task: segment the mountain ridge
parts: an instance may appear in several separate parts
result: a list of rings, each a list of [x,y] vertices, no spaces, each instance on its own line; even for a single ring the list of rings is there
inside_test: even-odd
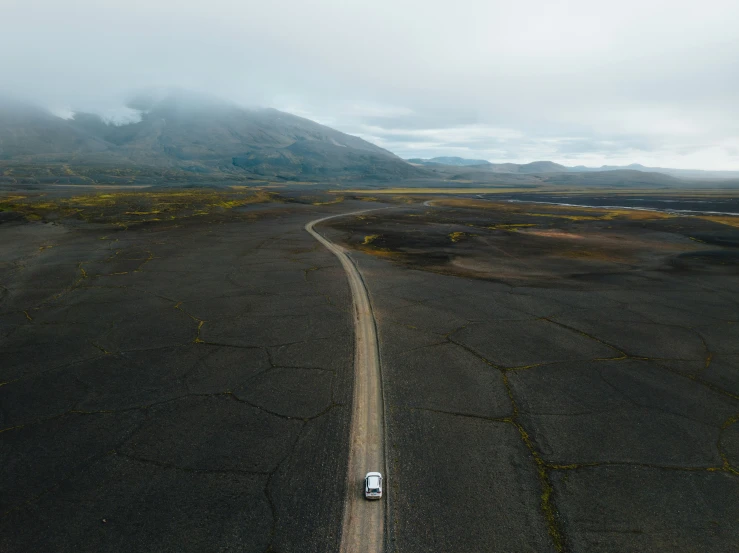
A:
[[[3,105],[0,109],[0,163],[42,167],[64,165],[86,168],[95,167],[104,173],[119,169],[144,168],[161,171],[168,170],[220,177],[249,178],[275,178],[289,180],[381,179],[419,177],[426,175],[425,171],[406,162],[389,151],[361,139],[297,116],[269,108],[243,108],[237,105],[191,94],[171,94],[161,99],[136,99],[128,105],[140,113],[140,121],[121,124],[108,124],[101,116],[79,111],[67,120],[35,106]]]
[[[123,119],[111,120],[97,114],[79,111],[68,117],[61,117],[39,107],[0,98],[0,184],[152,184],[223,183],[249,181],[329,183],[372,181],[410,181],[414,180],[532,185],[541,184],[563,184],[587,186],[686,186],[692,181],[702,186],[735,186],[739,172],[725,172],[652,168],[637,164],[591,168],[583,166],[570,167],[544,160],[527,163],[493,163],[486,160],[446,156],[428,159],[414,158],[407,161],[374,144],[304,118],[271,108],[247,108],[208,96],[178,91],[161,95],[139,94],[128,103]]]
[[[590,173],[616,171],[635,171],[664,174],[679,178],[718,179],[732,179],[739,178],[739,171],[718,171],[710,170],[651,167],[636,163],[621,166],[617,165],[604,165],[600,167],[588,167],[583,165],[573,166],[567,166],[548,161],[538,161],[522,164],[508,162],[496,163],[485,160],[437,157],[428,159],[417,158],[405,159],[410,163],[430,167],[449,167],[464,167],[499,173],[550,173],[554,172],[573,173]],[[441,163],[443,159],[461,160],[453,163]]]
[[[415,158],[405,159],[410,163],[420,165],[441,165],[464,166],[487,165],[491,165],[490,161],[484,160],[470,159],[452,156],[442,156],[428,159]]]

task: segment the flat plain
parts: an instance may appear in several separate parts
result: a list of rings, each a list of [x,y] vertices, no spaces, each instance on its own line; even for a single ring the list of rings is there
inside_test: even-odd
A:
[[[339,261],[302,229],[306,222],[327,215],[377,207],[393,208],[324,222],[316,230],[349,249],[370,293],[378,328],[387,424],[388,550],[402,553],[474,551],[556,552],[736,551],[739,528],[739,217],[499,202],[459,197],[360,196],[233,190],[226,192],[191,190],[6,195],[0,202],[1,499],[0,546],[1,551],[336,551],[340,537],[352,392],[353,326],[349,289]]]
[[[6,198],[0,231],[1,469],[0,548],[3,552],[41,551],[336,551],[341,525],[352,378],[352,339],[351,300],[343,271],[333,256],[303,230],[303,224],[336,206],[278,202],[250,192],[175,191],[153,194],[108,192],[89,195]]]
[[[739,217],[685,216],[649,210],[598,209],[453,198],[335,221],[333,238],[351,247],[370,290],[379,330],[388,422],[389,478],[393,509],[389,540],[399,552],[452,551],[569,551],[573,552],[734,551],[739,540],[739,416]]]

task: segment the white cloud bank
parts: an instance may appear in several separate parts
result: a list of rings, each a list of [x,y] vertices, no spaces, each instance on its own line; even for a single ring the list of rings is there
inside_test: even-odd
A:
[[[213,93],[244,104],[273,105],[371,139],[403,156],[461,155],[498,161],[548,159],[564,163],[611,164],[637,162],[651,165],[739,170],[739,101],[739,3],[734,0],[624,0],[616,3],[587,0],[454,0],[312,0],[245,0],[106,0],[35,1],[3,0],[0,51],[13,54],[0,57],[1,86],[10,92],[54,106],[105,111],[120,106],[128,90],[151,86],[179,86]]]

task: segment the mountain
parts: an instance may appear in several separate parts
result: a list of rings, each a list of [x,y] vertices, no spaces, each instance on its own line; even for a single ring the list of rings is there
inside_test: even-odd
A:
[[[708,182],[692,180],[684,180],[664,174],[629,170],[598,171],[590,172],[544,172],[540,173],[487,171],[482,170],[477,167],[449,167],[445,170],[436,173],[446,176],[446,185],[456,182],[463,183],[474,183],[478,185],[505,185],[526,188],[544,186],[550,186],[580,188],[671,188],[697,186],[705,186]],[[739,182],[724,181],[727,186],[736,186]]]
[[[348,135],[306,119],[273,109],[248,109],[208,97],[179,92],[160,97],[140,96],[130,102],[129,107],[137,111],[140,117],[139,121],[121,125],[110,124],[95,114],[77,113],[70,119],[63,119],[36,107],[4,103],[0,108],[0,164],[30,166],[53,174],[58,167],[64,167],[67,173],[89,175],[92,168],[101,179],[107,174],[113,179],[122,172],[145,169],[152,174],[170,173],[210,178],[279,178],[289,180],[391,179],[426,176],[425,170],[413,166],[388,151],[356,137]]]
[[[566,172],[569,168],[550,161],[537,161],[526,164],[518,165],[518,173],[551,173]]]
[[[505,163],[494,163],[484,160],[469,159],[458,157],[436,157],[428,159],[414,158],[405,160],[410,163],[440,169],[455,167],[468,167],[478,169],[481,171],[501,173],[520,173],[525,174],[563,172],[567,172],[568,168],[550,161],[538,161],[525,164]]]
[[[98,115],[78,112],[70,118],[59,117],[40,108],[0,98],[0,184],[69,183],[114,183],[169,184],[272,180],[308,182],[434,180],[450,183],[457,181],[525,185],[556,184],[578,186],[686,186],[691,182],[699,186],[735,186],[739,172],[694,171],[645,167],[637,164],[627,166],[569,167],[549,161],[537,161],[525,164],[489,162],[485,160],[454,157],[403,160],[378,146],[303,118],[272,109],[248,109],[209,97],[179,91],[162,95],[144,94],[134,98],[128,103],[129,118],[125,124],[113,124]]]
[[[661,173],[681,178],[706,179],[734,179],[739,178],[739,171],[717,171],[690,169],[678,169],[672,168],[650,167],[635,163],[624,166],[617,166],[605,165],[598,168],[587,167],[582,165],[568,168],[570,172],[589,172],[602,171],[625,170],[635,170],[644,172]]]
[[[503,178],[511,179],[513,175],[528,175],[540,177],[537,182],[584,184],[596,182],[614,187],[630,183],[636,186],[648,185],[657,186],[685,186],[687,181],[703,186],[710,185],[712,181],[721,181],[713,183],[723,186],[732,186],[739,177],[739,171],[717,171],[695,170],[649,167],[637,163],[624,166],[616,166],[606,165],[599,167],[574,166],[570,167],[549,161],[537,161],[525,164],[507,163],[495,163],[452,157],[438,157],[427,160],[423,159],[409,159],[409,163],[420,164],[434,171],[438,174],[446,175],[453,179],[499,182]],[[588,174],[589,178],[571,177],[560,176],[564,174]],[[547,175],[560,175],[550,179]],[[460,173],[460,167],[465,171]],[[604,175],[611,172],[616,174]],[[655,175],[651,177],[646,174]]]
[[[536,161],[526,164],[504,163],[491,163],[485,166],[475,166],[475,169],[486,172],[513,174],[539,174],[552,173],[567,172],[568,168],[550,161]]]
[[[458,157],[433,157],[435,158],[425,159],[418,158],[406,159],[410,163],[420,165],[430,165],[467,166],[490,165],[490,161],[484,160],[469,159]]]
[[[77,129],[66,121],[40,108],[4,99],[0,104],[0,160],[44,160],[79,152],[96,152],[105,151],[109,146],[102,140],[82,130]]]

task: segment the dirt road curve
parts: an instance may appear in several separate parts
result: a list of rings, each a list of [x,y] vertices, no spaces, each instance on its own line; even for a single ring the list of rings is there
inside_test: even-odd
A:
[[[387,476],[384,451],[384,417],[377,337],[374,317],[362,276],[343,248],[329,241],[313,229],[315,225],[329,219],[362,213],[370,210],[363,210],[318,219],[307,224],[305,229],[335,255],[341,261],[348,278],[352,294],[355,313],[355,373],[348,470],[348,482],[342,530],[341,553],[381,553],[384,547],[384,523],[386,504],[385,498],[379,501],[366,501],[363,496],[363,479],[367,471],[382,471],[384,478],[384,495],[387,496]]]

